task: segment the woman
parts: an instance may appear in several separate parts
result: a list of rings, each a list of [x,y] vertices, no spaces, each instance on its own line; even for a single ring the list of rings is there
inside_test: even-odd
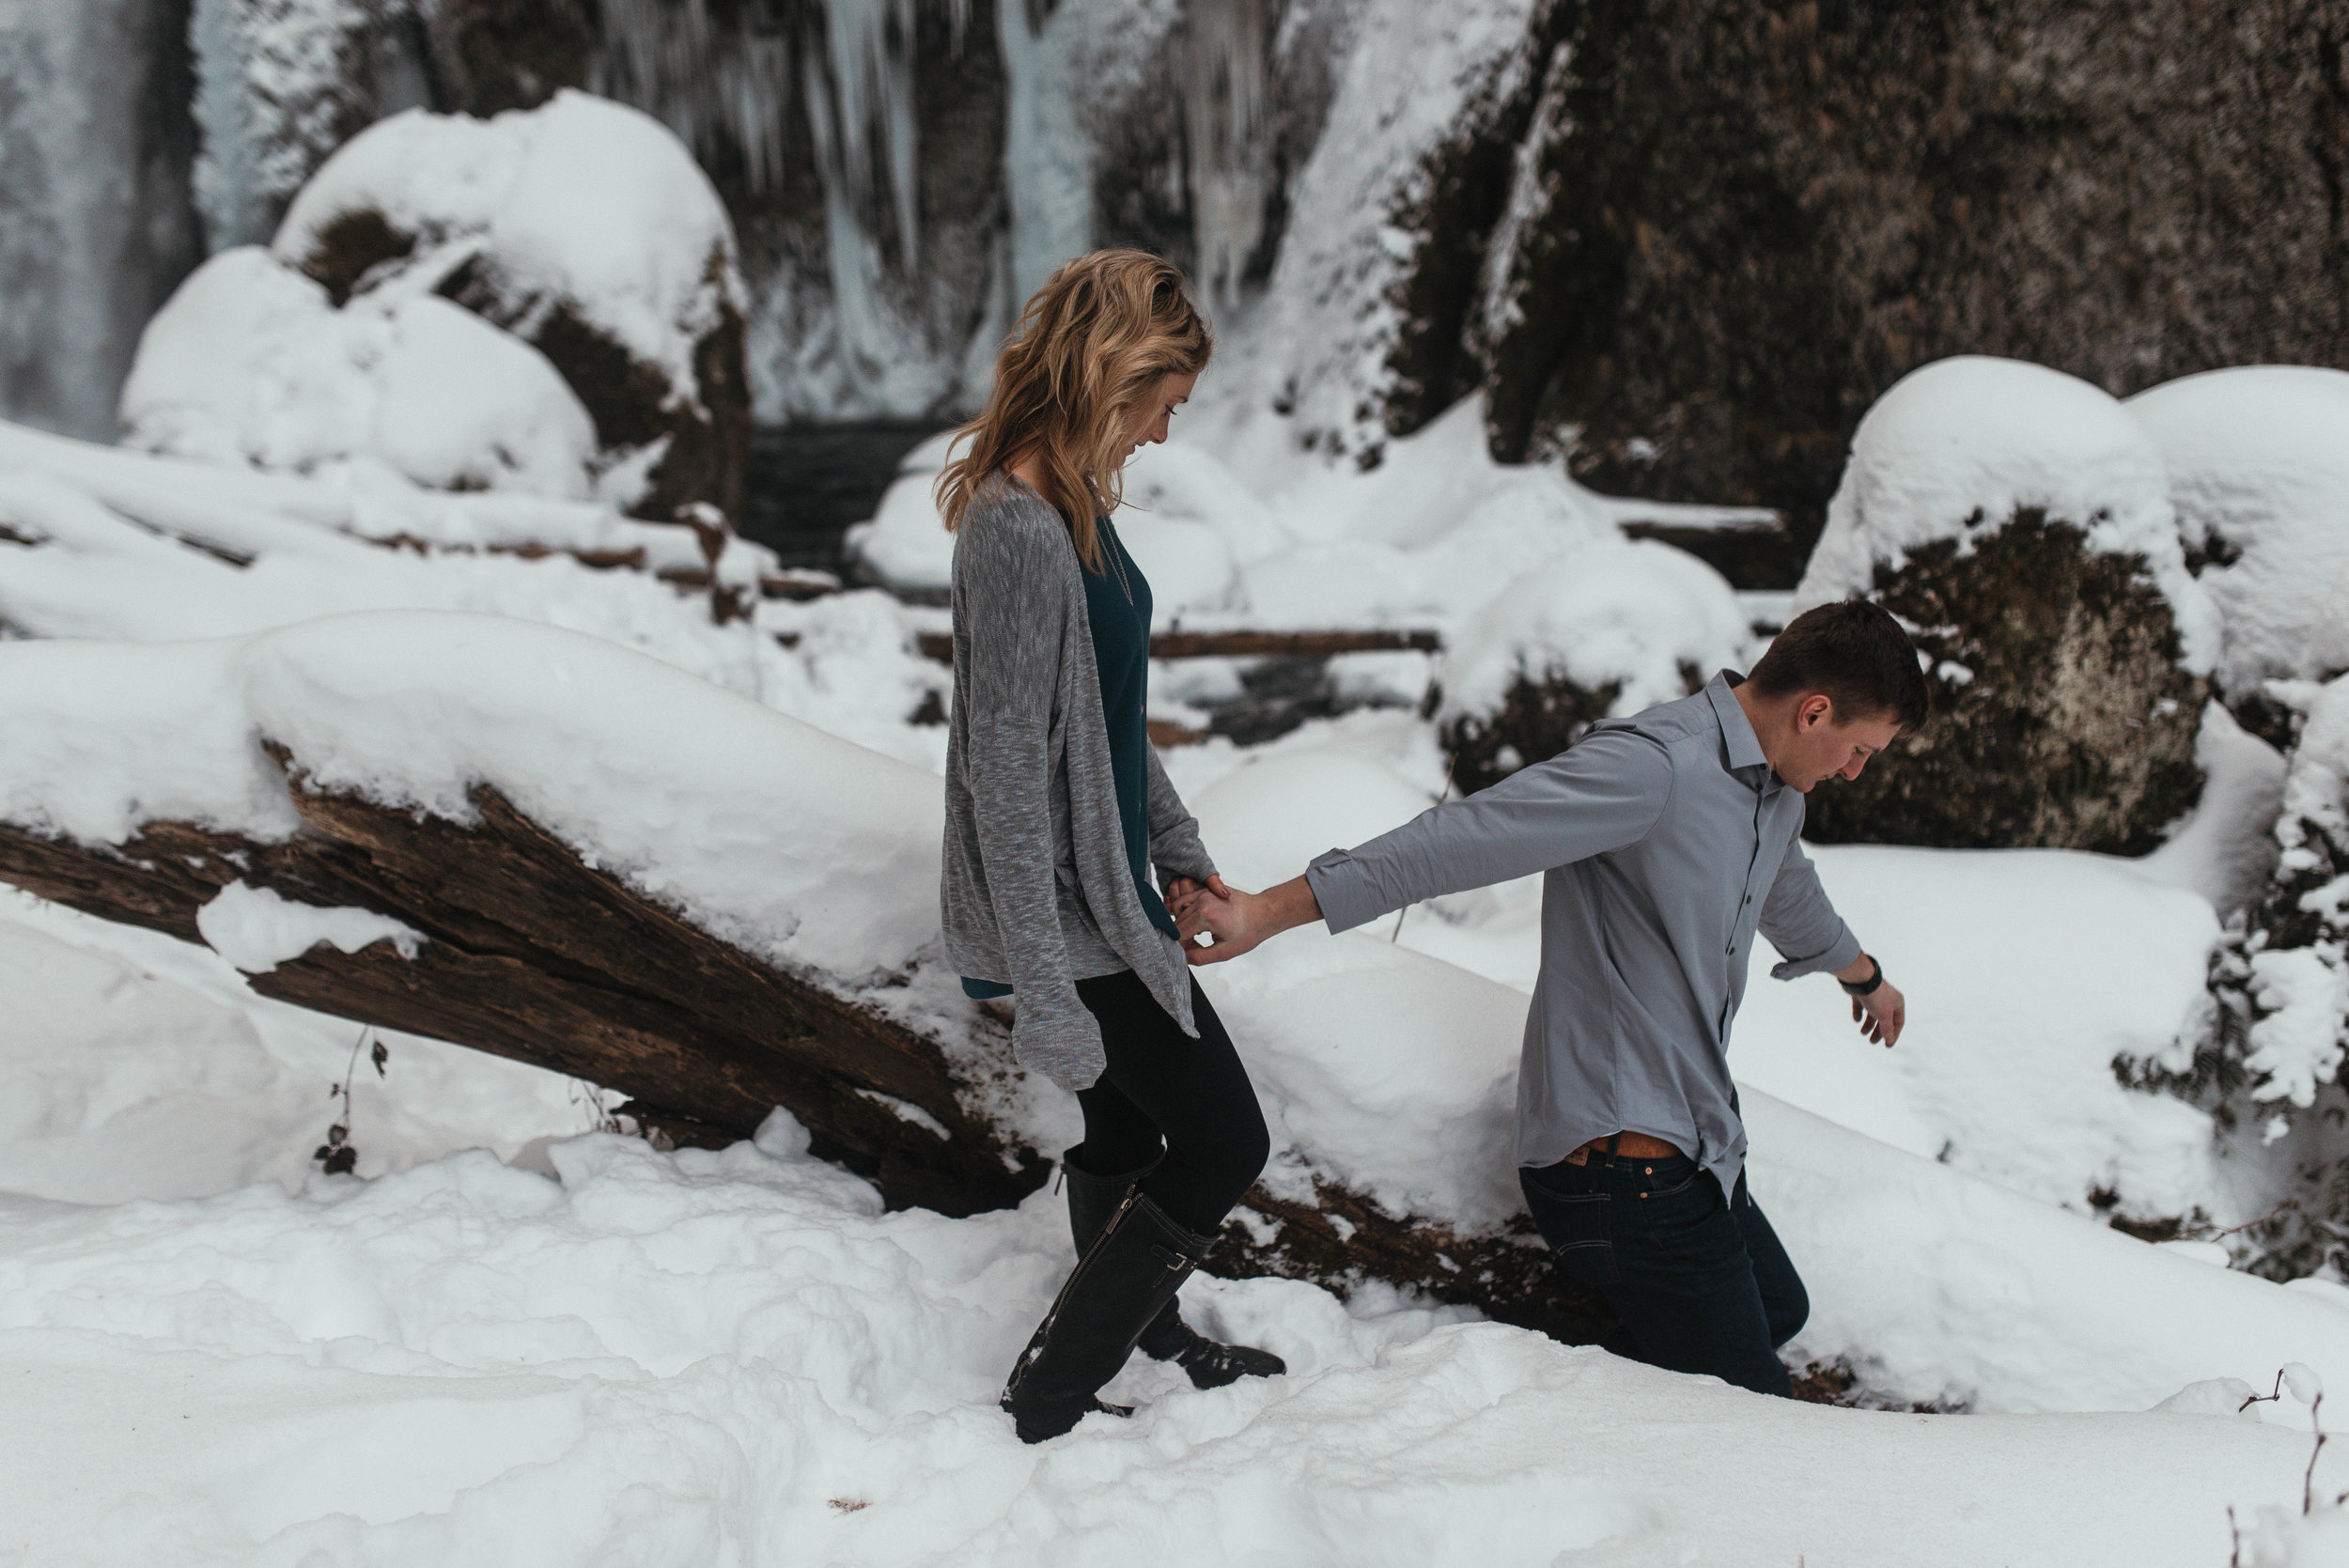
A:
[[[972,995],[1014,997],[1016,1057],[1078,1095],[1086,1136],[1062,1157],[1079,1264],[1016,1365],[1002,1400],[1025,1442],[1058,1436],[1093,1410],[1128,1413],[1095,1399],[1135,1348],[1182,1365],[1200,1388],[1285,1370],[1275,1356],[1206,1341],[1182,1322],[1174,1297],[1266,1160],[1269,1139],[1244,1067],[1189,969],[1174,921],[1148,874],[1155,863],[1170,897],[1221,882],[1147,739],[1144,710],[1152,596],[1108,517],[1120,504],[1120,469],[1141,444],[1159,442],[1211,353],[1210,336],[1173,266],[1143,252],[1113,249],[1069,261],[1034,297],[996,364],[993,392],[937,484],[941,513],[957,537],[953,580],[955,685],[950,724],[941,904],[947,952]]]

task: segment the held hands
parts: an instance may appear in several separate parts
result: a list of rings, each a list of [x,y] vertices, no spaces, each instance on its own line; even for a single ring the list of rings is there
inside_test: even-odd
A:
[[[1180,877],[1168,883],[1168,904],[1185,945],[1189,962],[1194,966],[1227,961],[1247,953],[1270,936],[1320,915],[1302,877],[1260,894],[1230,889],[1218,875],[1204,886]],[[1203,945],[1197,939],[1203,935],[1213,938],[1213,946]]]

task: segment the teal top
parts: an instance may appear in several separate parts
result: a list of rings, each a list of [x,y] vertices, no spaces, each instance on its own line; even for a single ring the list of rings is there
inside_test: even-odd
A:
[[[1170,935],[1178,935],[1176,924],[1149,877],[1146,696],[1153,600],[1149,584],[1107,517],[1097,519],[1103,571],[1081,571],[1124,843],[1141,907],[1152,924]],[[1012,995],[1011,986],[964,977],[961,984],[967,996],[985,999]]]

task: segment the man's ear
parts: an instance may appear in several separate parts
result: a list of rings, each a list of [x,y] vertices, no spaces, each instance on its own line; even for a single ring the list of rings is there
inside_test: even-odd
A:
[[[1828,722],[1832,716],[1832,700],[1823,693],[1812,693],[1804,699],[1797,710],[1797,728],[1807,730]]]

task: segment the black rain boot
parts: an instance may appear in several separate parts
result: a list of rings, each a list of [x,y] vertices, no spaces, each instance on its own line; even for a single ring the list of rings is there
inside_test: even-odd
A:
[[[1276,1355],[1252,1346],[1224,1344],[1201,1335],[1182,1319],[1178,1302],[1171,1299],[1140,1337],[1137,1347],[1155,1360],[1174,1362],[1186,1372],[1195,1388],[1206,1389],[1228,1385],[1244,1375],[1268,1376],[1285,1374],[1285,1363]],[[1155,1169],[1155,1164],[1120,1175],[1101,1175],[1086,1171],[1073,1160],[1074,1149],[1064,1153],[1061,1163],[1067,1190],[1072,1235],[1081,1257],[1133,1184]]]
[[[1023,1442],[1038,1443],[1069,1432],[1084,1415],[1106,1407],[1095,1396],[1122,1369],[1139,1337],[1204,1256],[1211,1239],[1193,1234],[1168,1218],[1147,1195],[1131,1190],[1080,1261],[1015,1366],[1001,1400]]]

